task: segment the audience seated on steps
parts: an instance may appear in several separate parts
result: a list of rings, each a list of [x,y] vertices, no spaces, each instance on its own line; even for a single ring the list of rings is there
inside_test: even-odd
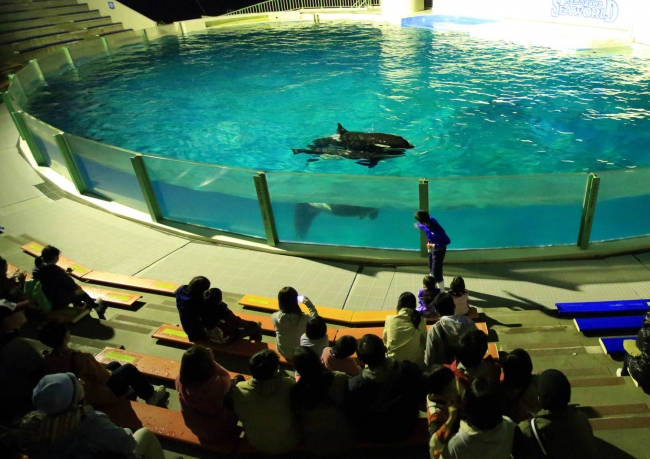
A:
[[[27,321],[24,311],[27,305],[23,302],[20,306],[6,300],[0,300],[0,422],[10,423],[22,415],[32,410],[31,393],[43,375],[43,359],[39,351],[27,340],[20,337],[20,329]]]
[[[15,272],[12,276],[8,277],[8,263],[4,258],[0,257],[0,299],[4,299],[14,303],[19,303],[26,300],[23,293],[26,277],[26,273],[19,271]]]
[[[498,363],[490,356],[485,357],[488,347],[487,336],[481,330],[476,329],[465,332],[460,338],[458,348],[456,353],[457,357],[453,364],[449,366],[461,383],[468,389],[473,380],[480,377],[496,381],[500,381],[501,371]]]
[[[86,396],[85,401],[95,409],[103,412],[118,426],[131,428],[137,430],[143,426],[133,411],[129,401],[124,397],[130,389],[149,404],[156,405],[164,403],[169,395],[164,386],[152,386],[136,367],[128,363],[123,365],[118,362],[111,362],[105,365],[98,362],[92,354],[72,349],[68,346],[71,336],[65,324],[54,320],[50,320],[43,324],[39,331],[38,339],[47,346],[51,347],[52,351],[45,356],[44,367],[46,374],[52,374],[70,372],[83,382]]]
[[[342,454],[352,446],[354,440],[353,435],[353,428],[343,410],[349,377],[346,373],[328,371],[322,364],[318,354],[310,347],[300,347],[294,352],[293,362],[296,373],[300,373],[300,379],[291,390],[291,407],[299,425],[303,442],[308,451],[319,456],[334,456]]]
[[[525,440],[522,457],[533,459],[546,457],[556,459],[592,458],[596,456],[593,432],[587,416],[573,406],[569,406],[571,395],[571,386],[565,375],[557,370],[551,369],[540,373],[538,392],[542,410],[533,418],[519,424]]]
[[[439,458],[450,439],[458,430],[459,425],[460,407],[464,388],[455,377],[454,373],[447,367],[440,365],[434,365],[424,373],[424,387],[428,394],[426,400],[429,437],[429,451],[432,459]]]
[[[452,297],[446,293],[441,293],[435,297],[433,305],[441,318],[429,328],[426,339],[426,349],[424,358],[426,366],[430,366],[434,364],[451,364],[454,360],[459,341],[459,337],[467,330],[477,330],[476,326],[473,320],[464,315],[455,313],[455,304]]]
[[[318,316],[318,312],[308,297],[300,298],[310,311],[309,315],[304,314],[300,308],[298,298],[298,292],[292,287],[283,287],[278,294],[279,311],[272,313],[272,320],[276,334],[276,343],[278,351],[289,361],[292,357],[294,352],[300,345],[300,338],[305,333],[308,321],[312,317]]]
[[[468,295],[468,291],[466,289],[464,279],[459,276],[454,278],[450,284],[449,293],[454,301],[455,305],[455,314],[459,314],[466,315],[469,313]]]
[[[240,432],[237,426],[237,419],[231,406],[225,401],[233,385],[240,380],[232,379],[229,373],[215,361],[212,351],[204,346],[196,345],[186,351],[181,360],[180,374],[176,377],[175,386],[178,393],[183,418],[187,427],[200,439],[216,440],[221,443],[230,442],[235,443]]]
[[[518,423],[531,418],[540,408],[537,389],[538,381],[538,376],[532,374],[533,368],[533,364],[529,354],[524,349],[518,348],[508,353],[503,361],[503,376],[504,414],[514,422]]]
[[[320,316],[310,317],[310,318],[307,324],[305,333],[300,338],[300,346],[313,348],[312,349],[318,356],[322,355],[325,348],[329,346],[329,337],[327,333],[327,325],[324,319]]]
[[[262,333],[261,322],[255,322],[242,319],[234,314],[223,300],[223,295],[221,290],[217,288],[211,288],[205,292],[205,296],[201,311],[201,320],[209,338],[214,342],[227,344],[249,336],[252,341],[262,342]]]
[[[623,367],[617,370],[617,376],[632,376],[645,393],[650,394],[650,311],[645,315],[642,327],[638,332],[636,341],[632,340],[624,340],[624,347],[626,352]]]
[[[296,384],[295,379],[279,374],[279,355],[273,351],[268,349],[259,352],[250,359],[251,380],[240,382],[233,388],[233,405],[235,413],[241,422],[249,443],[260,452],[271,454],[282,454],[290,452],[297,447],[300,442],[300,432],[291,410],[290,399],[291,390]]]
[[[205,292],[210,288],[210,281],[206,278],[202,276],[197,276],[192,279],[189,284],[183,285],[175,291],[176,303],[180,318],[182,328],[187,335],[190,342],[200,342],[209,339],[201,319],[201,311],[203,307],[204,297]]]
[[[49,245],[43,248],[41,255],[35,259],[35,267],[33,271],[33,275],[34,279],[40,282],[42,287],[42,291],[49,301],[53,310],[58,310],[66,307],[71,303],[78,307],[83,306],[96,309],[99,314],[102,316],[106,308],[101,299],[96,301],[87,294],[74,280],[69,274],[57,265],[60,255],[60,250],[55,247]]]
[[[431,274],[423,277],[423,287],[418,292],[418,304],[417,311],[421,313],[424,318],[434,318],[439,316],[433,304],[434,299],[440,292],[434,277]]]
[[[417,365],[408,361],[399,362],[386,356],[386,349],[381,338],[375,335],[367,334],[359,341],[357,356],[368,366],[361,373],[349,380],[346,398],[346,407],[348,415],[357,431],[359,440],[379,443],[398,442],[408,437],[416,425],[419,414],[418,406],[424,401],[425,393],[423,387],[421,370]]]
[[[30,459],[73,458],[92,458],[105,457],[131,459],[138,457],[145,459],[164,459],[165,455],[157,438],[147,429],[140,429],[133,434],[129,429],[118,427],[111,422],[107,416],[82,403],[84,398],[84,387],[73,373],[60,373],[44,376],[33,391],[33,403],[38,410],[30,413],[22,420],[19,433],[21,446]]]
[[[383,341],[387,350],[387,355],[397,361],[409,361],[415,363],[422,368],[424,367],[424,354],[427,333],[426,322],[420,313],[416,311],[417,301],[416,296],[409,292],[405,292],[400,295],[397,306],[397,315],[390,315],[386,317],[383,334]]]
[[[458,432],[452,437],[444,448],[440,457],[444,459],[510,459],[514,452],[518,451],[521,440],[521,433],[517,425],[501,414],[502,398],[501,387],[498,381],[494,381],[479,377],[474,379],[463,395],[461,407],[461,420]],[[514,453],[515,458],[523,457]]]
[[[325,367],[331,371],[339,371],[347,374],[350,376],[357,376],[362,370],[358,364],[356,359],[351,356],[357,352],[357,340],[353,336],[345,335],[336,340],[333,347],[326,347],[321,356],[321,361]]]

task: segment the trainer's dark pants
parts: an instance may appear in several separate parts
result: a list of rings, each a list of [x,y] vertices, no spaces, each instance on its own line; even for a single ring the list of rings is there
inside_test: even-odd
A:
[[[145,400],[149,399],[154,394],[154,388],[136,367],[131,364],[123,364],[113,361],[104,366],[113,373],[106,384],[116,396],[121,396],[127,393],[131,386],[139,397]]]
[[[428,253],[428,257],[429,269],[430,273],[434,278],[437,283],[443,281],[443,264],[446,253],[446,247],[436,247],[436,248]]]

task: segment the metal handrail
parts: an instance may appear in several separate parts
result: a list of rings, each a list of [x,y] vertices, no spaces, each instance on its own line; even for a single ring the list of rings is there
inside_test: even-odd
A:
[[[222,16],[240,15],[243,14],[254,14],[307,9],[327,9],[331,8],[362,9],[368,9],[379,5],[379,0],[269,0],[244,8],[226,13]]]

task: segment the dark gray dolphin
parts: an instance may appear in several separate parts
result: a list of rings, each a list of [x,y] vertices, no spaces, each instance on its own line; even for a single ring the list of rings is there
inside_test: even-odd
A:
[[[339,123],[337,123],[337,131],[341,143],[348,149],[358,151],[367,151],[389,149],[410,149],[415,147],[401,136],[391,134],[377,133],[369,133],[348,131]]]
[[[377,219],[379,213],[379,209],[370,207],[337,204],[317,203],[297,203],[295,207],[294,223],[296,235],[300,239],[304,239],[307,235],[314,219],[321,213],[327,213],[341,217],[356,217],[360,219],[368,218],[371,220]]]

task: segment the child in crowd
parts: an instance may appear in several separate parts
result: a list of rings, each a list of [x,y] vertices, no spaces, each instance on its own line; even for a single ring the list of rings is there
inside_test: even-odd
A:
[[[418,291],[418,304],[417,311],[421,313],[424,318],[438,317],[437,311],[434,309],[433,301],[440,292],[440,289],[436,286],[435,277],[428,275],[423,278],[423,288]]]
[[[459,421],[459,408],[464,390],[463,386],[459,384],[453,372],[447,367],[440,365],[434,365],[424,373],[424,384],[428,395],[426,401],[428,421],[430,458],[438,458],[451,437],[457,432]]]
[[[624,359],[623,367],[616,371],[617,376],[631,376],[646,393],[650,395],[650,311],[645,316],[642,326],[637,335],[636,340],[632,339],[624,341],[624,348],[626,352]]]
[[[220,443],[235,442],[238,436],[237,421],[233,410],[224,403],[225,396],[231,389],[234,381],[227,370],[218,364],[215,360],[211,349],[198,345],[192,347],[183,355],[179,374],[176,378],[175,387],[178,392],[182,415],[186,425],[200,439],[218,440]]]
[[[449,289],[449,293],[452,297],[456,306],[455,310],[455,314],[467,315],[469,312],[468,296],[468,292],[465,287],[465,283],[462,277],[458,276],[453,279],[450,285]]]
[[[305,332],[300,339],[300,346],[306,347],[310,347],[315,351],[318,356],[322,355],[323,351],[329,344],[329,338],[327,332],[327,325],[324,319],[319,316],[311,317],[307,323]]]
[[[347,374],[350,376],[355,376],[361,373],[362,369],[357,362],[352,356],[357,351],[357,340],[352,336],[346,335],[336,340],[333,347],[326,347],[322,352],[321,361],[326,368],[332,371],[339,371]]]
[[[426,337],[427,333],[426,324],[420,313],[416,311],[417,304],[415,295],[409,292],[404,292],[399,296],[397,307],[397,315],[390,315],[386,317],[383,335],[383,340],[387,350],[388,357],[392,357],[397,361],[402,361],[407,360],[418,365],[422,368],[424,367],[424,352],[426,344]]]
[[[456,360],[449,366],[459,380],[466,388],[470,387],[472,381],[478,378],[485,378],[499,383],[501,375],[501,369],[496,361],[490,356],[485,357],[488,349],[488,343],[486,334],[482,331],[475,328],[464,333],[460,338],[458,347],[456,351]]]
[[[414,217],[418,222],[415,227],[423,230],[427,236],[428,260],[429,272],[434,278],[440,291],[444,293],[443,264],[446,252],[446,247],[451,243],[450,239],[443,228],[436,219],[430,216],[427,211],[421,210],[416,212]]]
[[[95,409],[103,412],[117,425],[137,430],[143,426],[133,411],[129,402],[124,397],[131,388],[137,395],[151,405],[163,404],[169,395],[164,386],[152,386],[136,367],[127,363],[122,365],[118,362],[111,362],[106,365],[99,363],[92,354],[69,348],[71,336],[65,324],[55,320],[49,320],[39,328],[38,339],[45,345],[51,347],[52,351],[45,356],[44,367],[46,374],[51,374],[71,372],[83,382],[86,395],[85,401]]]
[[[217,288],[211,288],[205,292],[204,299],[201,309],[201,314],[202,324],[206,331],[208,337],[215,343],[231,343],[248,336],[253,341],[262,342],[262,336],[261,323],[242,319],[234,314],[223,300],[223,295],[221,290]]]
[[[0,256],[0,299],[4,299],[14,303],[18,303],[25,300],[23,293],[24,285],[25,285],[26,273],[21,271],[17,271],[10,276],[8,276],[8,262]]]
[[[33,271],[33,278],[41,283],[43,293],[50,302],[52,309],[57,310],[67,307],[71,303],[78,307],[83,307],[94,308],[101,317],[105,311],[106,307],[101,299],[95,300],[88,295],[74,280],[69,274],[70,268],[66,271],[57,265],[60,257],[60,250],[55,247],[48,245],[42,251],[41,255],[35,259],[35,267]]]
[[[518,348],[508,353],[503,361],[503,389],[505,405],[504,408],[504,414],[510,418],[513,422],[518,423],[531,418],[540,408],[538,399],[537,382],[537,375],[532,375],[533,365],[530,356],[524,349]]]
[[[176,303],[179,314],[182,327],[184,331],[188,336],[188,340],[192,342],[199,342],[209,339],[201,320],[201,312],[203,308],[204,296],[205,292],[210,288],[210,282],[206,277],[200,276],[195,276],[187,285],[183,285],[175,291]]]
[[[449,364],[453,362],[455,357],[458,346],[460,336],[467,330],[476,330],[476,326],[474,322],[466,316],[459,314],[455,314],[455,305],[451,296],[447,293],[442,292],[435,297],[433,304],[441,319],[430,327],[427,333],[426,342],[425,363],[428,367],[434,364]]]
[[[272,321],[275,329],[277,349],[284,358],[290,361],[296,348],[300,346],[300,338],[305,333],[308,321],[312,317],[318,316],[318,312],[312,302],[306,297],[301,298],[311,314],[305,315],[300,308],[298,300],[298,292],[292,287],[283,287],[278,294],[278,301],[280,310],[272,314]]]
[[[292,359],[295,371],[300,374],[300,379],[291,390],[291,407],[299,424],[303,442],[307,450],[318,456],[334,457],[343,453],[351,447],[353,442],[353,428],[343,410],[349,376],[344,373],[330,371],[322,365],[319,355],[310,348],[301,346],[295,351]]]
[[[594,435],[591,425],[586,415],[574,406],[569,406],[571,398],[571,386],[565,375],[558,370],[550,369],[539,374],[538,390],[539,399],[542,409],[534,418],[523,422],[519,425],[523,434],[525,448],[521,456],[515,456],[534,459],[547,457],[560,459],[591,458],[597,457]]]

